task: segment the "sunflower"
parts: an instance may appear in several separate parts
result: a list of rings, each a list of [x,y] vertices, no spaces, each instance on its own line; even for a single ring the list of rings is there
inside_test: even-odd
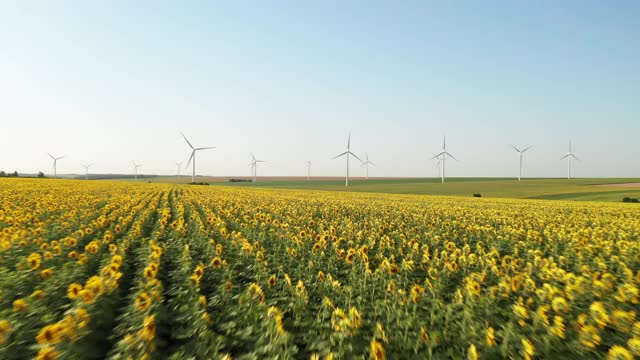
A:
[[[267,283],[268,283],[268,287],[272,287],[276,285],[277,281],[276,275],[275,274],[270,276]]]
[[[456,262],[454,261],[452,261],[447,264],[447,265],[448,270],[451,272],[456,272],[458,270],[458,266]]]
[[[61,327],[57,324],[51,324],[53,325],[48,325],[42,328],[36,337],[37,343],[42,345],[43,344],[49,344],[54,345],[60,343],[62,340],[61,331]]]
[[[78,327],[81,329],[86,327],[89,324],[90,320],[90,316],[87,311],[83,308],[77,308],[75,312],[76,317],[79,319],[78,323]]]
[[[324,272],[320,271],[319,270],[317,277],[319,281],[320,282],[324,282],[325,280],[325,276]]]
[[[27,302],[22,299],[17,299],[13,301],[12,306],[14,311],[24,311],[27,307]]]
[[[40,272],[40,276],[44,279],[46,279],[50,278],[53,274],[53,269],[49,268],[45,269]]]
[[[627,345],[628,349],[636,356],[640,356],[640,338],[636,337],[635,337],[628,340]]]
[[[40,254],[36,253],[32,253],[28,256],[27,261],[32,270],[35,270],[39,268],[41,264],[41,260],[42,258]]]
[[[39,350],[35,358],[33,359],[38,360],[53,360],[57,358],[58,357],[58,353],[54,348],[50,347],[44,347]]]
[[[155,316],[156,315],[149,315],[144,318],[143,325],[142,329],[138,332],[138,335],[145,340],[149,342],[151,342],[154,338],[156,333]]]
[[[523,355],[525,360],[529,360],[532,359],[535,353],[535,349],[533,343],[529,340],[525,338],[524,337],[521,341],[523,348]]]
[[[138,311],[143,311],[147,310],[150,306],[152,301],[150,297],[146,292],[142,292],[136,297],[135,302],[135,309]]]
[[[488,347],[492,347],[496,345],[495,331],[493,327],[488,327],[486,330],[485,336],[487,345]]]
[[[552,307],[555,313],[562,313],[568,311],[569,307],[566,300],[562,297],[555,297],[552,301]]]
[[[420,329],[420,333],[421,337],[424,342],[428,342],[430,339],[430,338],[427,332],[424,327],[421,327]]]
[[[41,300],[44,298],[45,294],[45,292],[41,290],[35,290],[30,296],[33,298],[37,300]]]
[[[467,352],[467,359],[470,360],[477,360],[478,358],[477,350],[475,345],[473,344],[471,344],[468,349]]]
[[[479,296],[481,292],[481,288],[480,284],[476,281],[475,280],[471,280],[467,282],[466,290],[467,288],[467,293],[474,296]]]
[[[610,360],[633,360],[633,356],[627,349],[623,347],[618,345],[613,345],[609,350],[607,354],[607,359]]]
[[[597,347],[601,343],[601,338],[596,327],[590,325],[586,325],[581,328],[579,333],[579,337],[580,343],[588,348],[593,349]]]
[[[355,254],[351,252],[349,252],[346,256],[345,261],[349,264],[353,264],[354,260]]]
[[[211,267],[215,269],[220,268],[222,264],[222,261],[220,257],[216,257],[212,259],[211,263]]]
[[[370,359],[377,360],[384,360],[386,359],[386,355],[383,347],[382,344],[375,340],[373,340],[370,345]]]
[[[593,302],[589,308],[591,316],[596,323],[600,329],[604,329],[609,322],[609,316],[604,307],[603,302]]]
[[[562,339],[566,338],[564,333],[565,331],[564,319],[560,316],[555,316],[554,319],[554,323],[550,330],[552,334]]]
[[[261,287],[256,283],[251,283],[249,286],[249,293],[253,298],[258,299],[261,304],[264,304],[265,300],[265,296],[263,291]]]

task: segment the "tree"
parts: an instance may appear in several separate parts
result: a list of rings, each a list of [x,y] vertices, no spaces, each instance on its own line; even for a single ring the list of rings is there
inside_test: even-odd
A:
[[[0,171],[0,177],[6,177],[7,175],[4,171]]]
[[[45,176],[43,172],[41,171],[40,170],[37,176],[39,178],[44,178]]]

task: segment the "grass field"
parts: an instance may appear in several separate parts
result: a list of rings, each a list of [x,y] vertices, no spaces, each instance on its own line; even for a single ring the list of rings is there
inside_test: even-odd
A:
[[[470,196],[478,192],[482,197],[501,198],[520,198],[562,200],[601,201],[620,201],[624,197],[640,198],[640,187],[595,186],[595,185],[610,184],[640,183],[639,179],[616,178],[604,179],[530,179],[519,181],[503,178],[455,178],[447,179],[447,183],[441,184],[440,179],[428,178],[406,178],[402,179],[351,180],[349,191],[360,192],[435,195]],[[233,183],[211,182],[212,185],[226,185],[244,187],[257,187],[341,191],[346,191],[343,180],[292,180],[286,181],[260,180],[255,183]]]

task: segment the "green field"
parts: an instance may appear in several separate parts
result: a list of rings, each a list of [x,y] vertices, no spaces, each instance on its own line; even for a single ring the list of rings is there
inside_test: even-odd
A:
[[[626,179],[622,178],[606,179],[528,179],[520,181],[503,178],[455,178],[447,179],[447,183],[441,184],[440,179],[430,178],[404,178],[406,179],[364,180],[354,180],[350,181],[349,191],[362,192],[437,195],[472,196],[476,192],[486,197],[546,199],[594,201],[621,201],[623,197],[640,198],[640,187],[613,187],[594,186],[605,184],[640,183],[640,179]],[[338,191],[346,191],[344,181],[333,180],[291,181],[259,181],[255,183],[210,183],[216,185],[251,187],[260,187]]]

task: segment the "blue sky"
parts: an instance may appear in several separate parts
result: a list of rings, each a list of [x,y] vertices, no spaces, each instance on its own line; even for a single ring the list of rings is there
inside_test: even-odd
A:
[[[640,22],[640,1],[486,1],[464,2],[406,1],[402,2],[348,1],[302,2],[298,1],[178,2],[144,1],[9,1],[0,3],[0,120],[3,128],[0,144],[0,169],[23,172],[52,171],[47,152],[69,155],[57,165],[60,173],[82,172],[80,163],[95,162],[93,172],[131,172],[131,159],[142,163],[144,173],[175,174],[177,160],[186,162],[189,152],[179,133],[183,131],[195,145],[219,147],[198,156],[198,173],[210,175],[249,175],[250,151],[266,161],[258,175],[305,175],[305,161],[311,159],[315,175],[343,175],[344,161],[328,159],[344,150],[348,131],[352,131],[352,150],[359,155],[367,152],[377,166],[369,171],[371,176],[437,176],[431,156],[440,149],[443,134],[447,135],[448,150],[461,161],[448,163],[450,176],[511,176],[517,174],[517,155],[508,144],[536,146],[525,158],[525,176],[566,176],[566,163],[558,160],[567,150],[569,138],[583,161],[574,165],[575,176],[640,176]]]

